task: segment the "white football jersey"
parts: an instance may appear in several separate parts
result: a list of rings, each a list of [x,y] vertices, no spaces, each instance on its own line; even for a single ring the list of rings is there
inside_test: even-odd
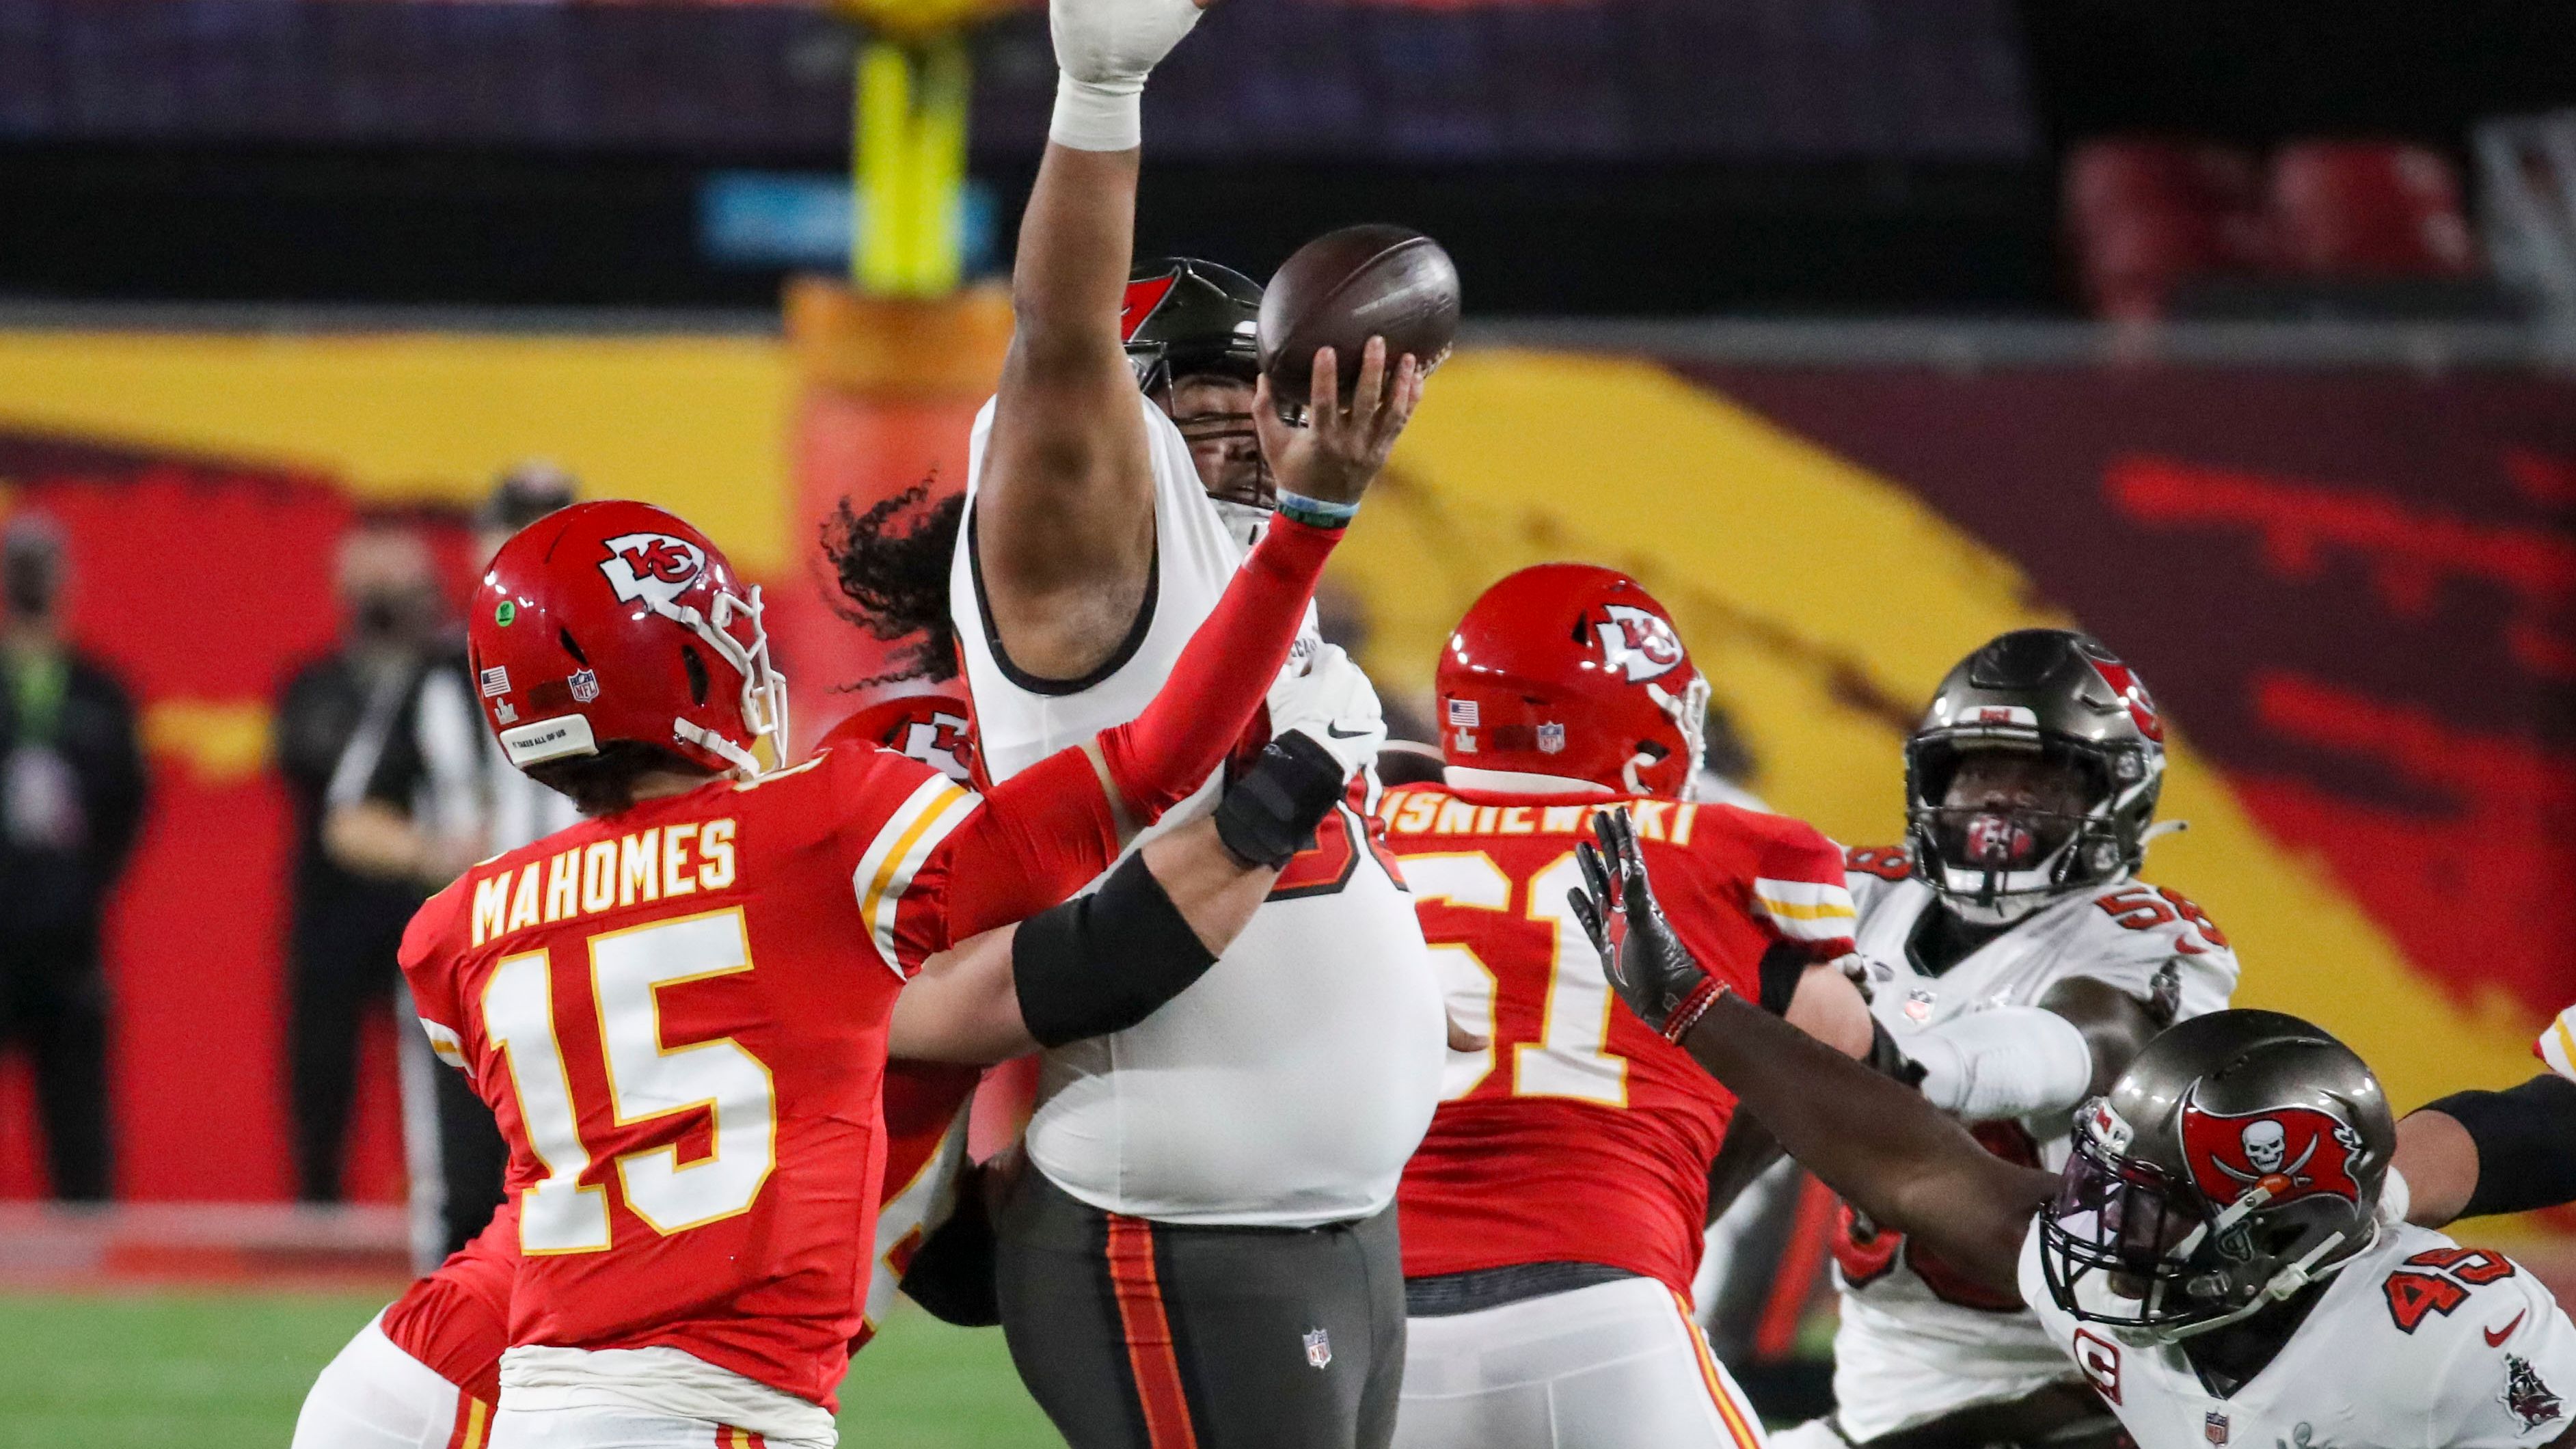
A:
[[[1447,1048],[1442,1002],[1411,898],[1369,843],[1368,824],[1345,806],[1319,835],[1319,849],[1293,861],[1274,894],[1206,976],[1135,1028],[1047,1052],[1027,1141],[1030,1161],[1072,1196],[1108,1211],[1178,1223],[1308,1226],[1371,1215],[1386,1207],[1435,1107]],[[1204,490],[1179,429],[1142,395],[1155,481],[1156,571],[1137,630],[1093,677],[1068,686],[1031,679],[1003,663],[987,618],[976,561],[972,497],[983,463],[994,405],[979,414],[970,442],[969,509],[953,568],[951,599],[985,767],[996,781],[1139,714],[1162,685],[1191,634],[1212,611],[1245,555]],[[1211,811],[1222,783],[1216,777],[1157,827],[1166,830]],[[1312,614],[1298,659],[1313,646]]]
[[[1874,1012],[1901,1049],[1910,1035],[1967,1013],[2001,1005],[2034,1006],[2054,985],[2071,978],[2095,978],[2141,1000],[2170,999],[2178,1019],[2226,1008],[2239,970],[2218,927],[2180,895],[2130,879],[2064,897],[2024,918],[1936,977],[1916,970],[1906,946],[1918,922],[1938,901],[1929,887],[1907,874],[1901,850],[1853,850],[1847,880],[1860,916],[1855,941],[1871,972]],[[1837,1241],[1836,1279],[1842,1311],[1835,1341],[1836,1422],[1855,1443],[1934,1420],[1970,1405],[2011,1400],[2068,1377],[2063,1354],[2010,1299],[1977,1289],[1891,1233],[1862,1246]],[[2066,1160],[2069,1121],[2060,1119],[1977,1124],[1981,1140],[2033,1165],[2055,1170]]]
[[[2382,1228],[2378,1240],[2330,1278],[2321,1300],[2273,1360],[2230,1397],[2212,1395],[2179,1348],[2131,1344],[2056,1307],[2041,1272],[2036,1218],[2019,1264],[2021,1288],[2050,1342],[2072,1359],[2141,1449],[2473,1449],[2548,1445],[2576,1426],[2562,1393],[2576,1389],[2576,1331],[2544,1285],[2500,1253],[2460,1247],[2444,1234],[2404,1225]]]

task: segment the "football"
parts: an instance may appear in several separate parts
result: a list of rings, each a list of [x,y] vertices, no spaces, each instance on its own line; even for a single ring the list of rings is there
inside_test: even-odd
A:
[[[1313,358],[1322,347],[1336,350],[1341,398],[1347,402],[1354,393],[1362,349],[1370,335],[1385,336],[1390,364],[1409,351],[1428,372],[1449,354],[1460,320],[1460,282],[1453,260],[1435,240],[1409,229],[1387,224],[1363,224],[1335,230],[1302,246],[1273,275],[1263,297],[1258,320],[1261,365],[1284,412],[1293,416],[1307,398]]]

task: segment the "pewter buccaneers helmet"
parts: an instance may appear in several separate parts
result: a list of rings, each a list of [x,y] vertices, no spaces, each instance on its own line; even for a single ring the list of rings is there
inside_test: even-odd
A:
[[[2229,1009],[2184,1021],[2150,1041],[2115,1084],[2080,1110],[2059,1196],[2040,1221],[2040,1262],[2050,1295],[2064,1311],[2142,1342],[2171,1342],[2237,1321],[2335,1271],[2376,1239],[2378,1203],[2396,1141],[2394,1122],[2377,1078],[2355,1054],[2319,1027],[2282,1013]]]
[[[1132,273],[1122,301],[1122,341],[1140,390],[1166,411],[1186,440],[1195,443],[1239,440],[1258,444],[1250,411],[1182,413],[1175,410],[1173,384],[1185,376],[1214,375],[1252,385],[1260,373],[1257,325],[1264,288],[1236,271],[1202,259],[1168,258],[1139,264]],[[1231,528],[1249,546],[1266,526],[1276,504],[1275,485],[1256,446],[1249,475],[1227,489],[1210,491]]]
[[[2060,895],[2116,880],[2135,871],[2141,862],[2164,771],[2163,725],[2141,679],[2097,641],[2073,630],[2027,629],[2002,634],[1963,660],[1941,684],[1905,750],[1909,841],[1917,874],[1965,917],[1994,925],[2015,920]],[[2078,814],[1943,803],[1963,756],[1978,750],[2010,750],[2073,766],[2084,778],[2087,803]]]

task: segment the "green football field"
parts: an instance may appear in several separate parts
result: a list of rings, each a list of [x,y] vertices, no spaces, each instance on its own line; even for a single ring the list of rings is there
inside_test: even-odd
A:
[[[316,1372],[390,1295],[176,1293],[0,1295],[0,1449],[285,1449],[301,1398]],[[853,1364],[842,1391],[841,1442],[876,1449],[1027,1449],[1061,1445],[1014,1376],[999,1330],[957,1330],[906,1308]]]

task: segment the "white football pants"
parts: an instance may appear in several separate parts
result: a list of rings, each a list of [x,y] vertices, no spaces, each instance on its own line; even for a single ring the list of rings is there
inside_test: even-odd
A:
[[[1409,1318],[1407,1350],[1394,1449],[1764,1449],[1761,1423],[1707,1345],[1683,1298],[1653,1279],[1635,1278],[1552,1294],[1463,1315]]]
[[[483,1406],[391,1342],[381,1330],[381,1313],[355,1336],[319,1374],[300,1410],[291,1443],[293,1449],[487,1449]],[[460,1422],[460,1400],[466,1412]]]
[[[810,1442],[769,1439],[746,1430],[701,1419],[614,1408],[514,1410],[509,1407],[506,1400],[495,1415],[490,1449],[772,1449],[801,1449]]]

